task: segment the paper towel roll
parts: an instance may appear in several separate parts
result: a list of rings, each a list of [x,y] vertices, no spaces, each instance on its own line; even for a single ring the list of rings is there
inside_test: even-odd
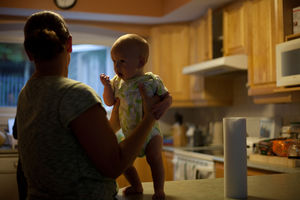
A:
[[[246,118],[224,118],[223,121],[224,150],[224,196],[228,198],[239,198],[237,199],[247,198],[247,164],[246,141]]]

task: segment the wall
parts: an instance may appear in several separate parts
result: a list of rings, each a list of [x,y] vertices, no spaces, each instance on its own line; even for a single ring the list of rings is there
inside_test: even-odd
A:
[[[212,121],[217,121],[221,120],[225,117],[280,117],[283,125],[286,125],[294,121],[300,121],[300,103],[282,104],[254,104],[252,98],[253,97],[248,96],[246,87],[247,83],[247,73],[243,73],[236,76],[234,82],[234,101],[232,106],[222,107],[191,108],[172,108],[163,116],[162,121],[169,124],[174,124],[174,115],[176,111],[182,114],[185,122],[189,122],[194,124],[205,125]]]
[[[80,12],[98,13],[107,14],[130,15],[146,16],[150,16],[159,17],[169,13],[182,6],[189,2],[191,0],[142,0],[144,1],[136,0],[125,0],[127,1],[117,0],[110,1],[104,0],[85,0],[83,1],[77,1],[76,5],[69,11]],[[0,0],[0,7],[9,8],[35,9],[42,9],[59,10],[55,5],[54,1],[50,1],[30,0],[22,1]]]

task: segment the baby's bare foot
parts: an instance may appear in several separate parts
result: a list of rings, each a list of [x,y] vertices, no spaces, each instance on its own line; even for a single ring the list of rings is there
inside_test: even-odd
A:
[[[141,194],[143,193],[143,188],[140,186],[141,187],[137,186],[139,187],[129,186],[125,188],[123,192],[124,195],[128,195]]]
[[[163,190],[159,191],[156,191],[154,195],[152,196],[152,200],[164,200],[165,198],[165,194]]]

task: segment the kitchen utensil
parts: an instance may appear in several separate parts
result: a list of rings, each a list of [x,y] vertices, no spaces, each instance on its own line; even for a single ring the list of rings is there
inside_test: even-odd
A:
[[[196,128],[193,135],[193,146],[197,147],[198,146],[204,146],[205,142],[204,140],[205,140],[202,130],[198,127],[196,127]]]

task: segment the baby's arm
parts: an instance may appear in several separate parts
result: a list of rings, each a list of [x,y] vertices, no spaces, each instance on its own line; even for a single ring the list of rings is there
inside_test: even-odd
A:
[[[107,106],[111,106],[114,105],[115,101],[115,98],[114,94],[113,89],[110,82],[109,76],[105,75],[106,74],[101,74],[100,77],[101,83],[103,84],[104,88],[103,97],[104,101]]]
[[[167,92],[159,96],[161,100],[160,102],[155,105],[155,107],[153,107],[153,112],[156,119],[156,120],[160,119],[160,118],[171,105],[172,103],[172,96],[168,93],[170,92]]]

